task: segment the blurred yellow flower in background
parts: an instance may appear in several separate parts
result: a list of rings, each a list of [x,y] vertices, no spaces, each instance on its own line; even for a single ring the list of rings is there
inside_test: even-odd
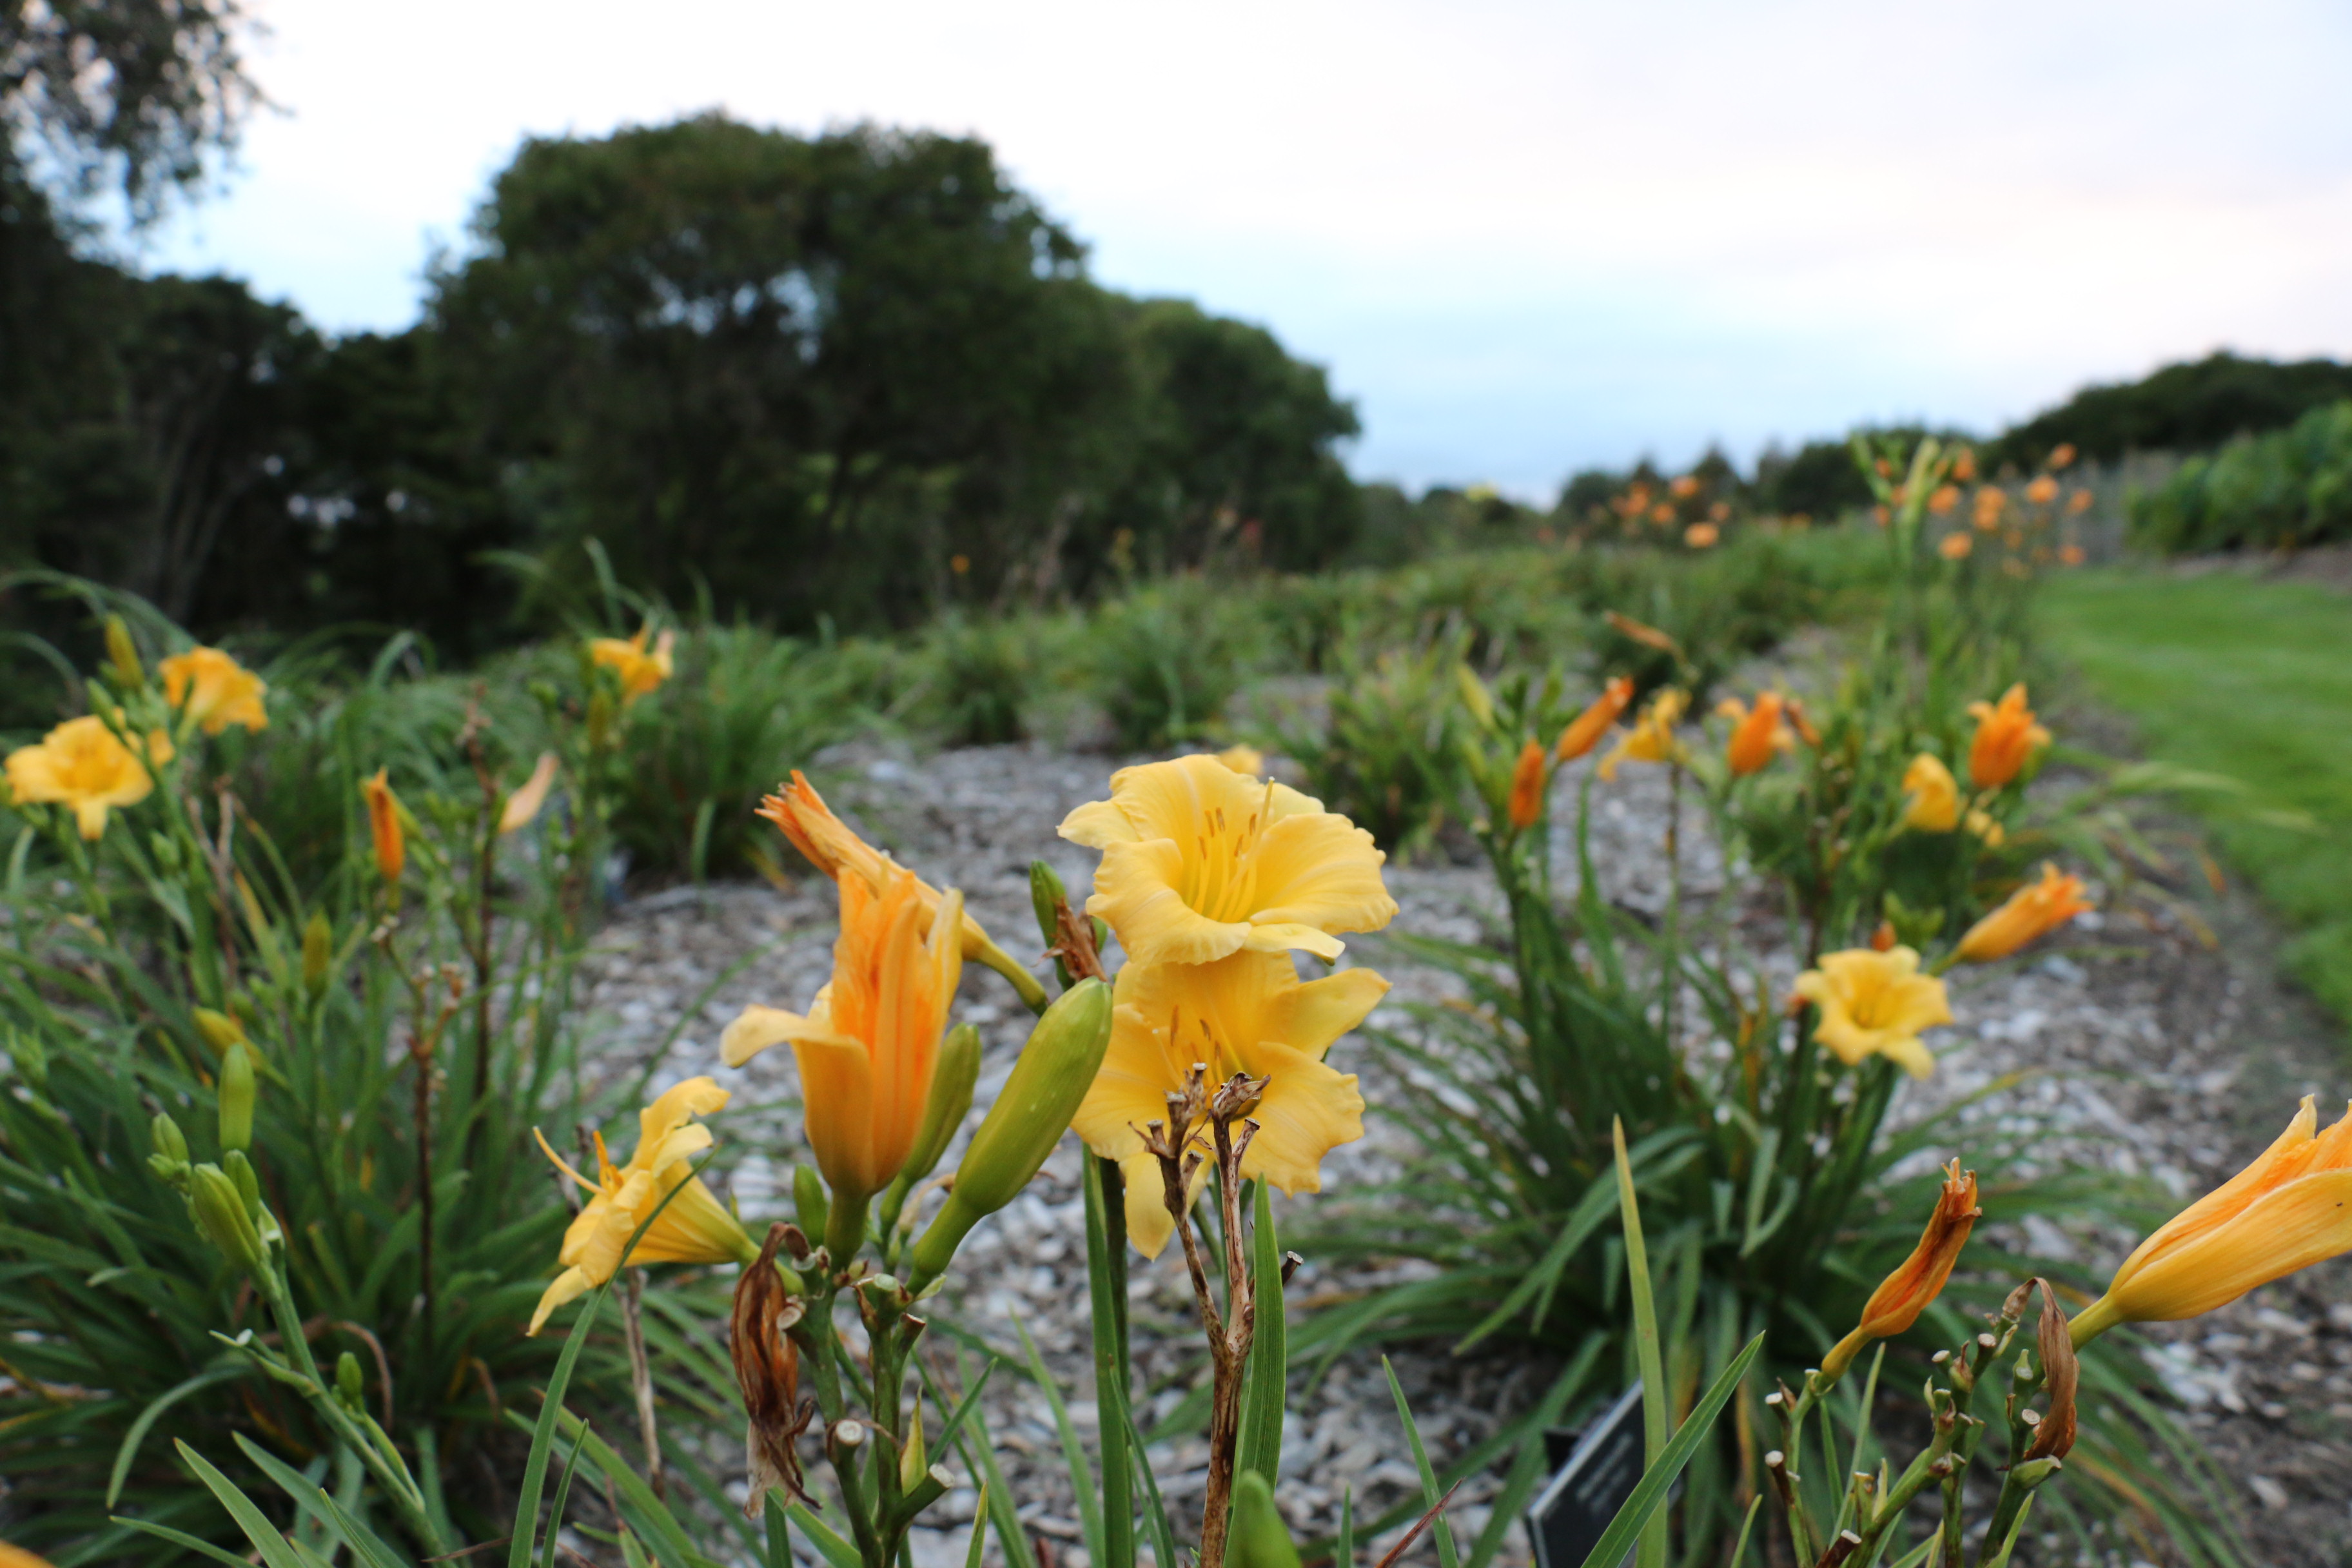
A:
[[[840,925],[831,981],[819,990],[807,1016],[755,1005],[745,1007],[721,1036],[721,1059],[733,1068],[778,1043],[792,1044],[802,1084],[808,1141],[836,1203],[861,1206],[898,1174],[920,1131],[949,1014],[961,973],[960,892],[945,893],[936,919],[926,919],[918,882],[911,873],[887,864],[879,891],[856,875],[839,878]]]
[[[216,735],[232,723],[257,731],[268,726],[265,704],[267,684],[221,649],[201,646],[160,661],[167,700],[209,735]]]
[[[1255,777],[1263,775],[1265,772],[1265,757],[1261,751],[1246,744],[1235,744],[1217,753],[1217,760],[1235,773]]]
[[[1932,753],[1921,752],[1909,763],[1901,783],[1906,795],[1903,818],[1905,826],[1916,830],[1937,833],[1951,832],[1959,821],[1960,805],[1958,783],[1945,763]]]
[[[2081,879],[2071,874],[2061,875],[2053,863],[2044,862],[2041,881],[2022,886],[1998,908],[1979,920],[1963,937],[1958,949],[1959,957],[1966,962],[1990,962],[2008,955],[2094,906],[2084,898]]]
[[[1824,955],[1817,968],[1801,973],[1793,984],[1794,994],[1813,1003],[1821,1012],[1815,1037],[1849,1065],[1858,1065],[1870,1055],[1885,1055],[1915,1078],[1930,1077],[1935,1061],[1919,1037],[1924,1028],[1953,1022],[1943,980],[1918,973],[1918,953],[1908,946],[1895,946],[1883,952],[1859,948]]]
[[[553,752],[541,753],[532,773],[524,784],[507,798],[502,807],[499,829],[501,834],[512,833],[530,824],[542,808],[557,774],[558,758]]]
[[[1349,969],[1301,984],[1287,952],[1243,951],[1207,965],[1128,963],[1115,978],[1112,1036],[1102,1067],[1071,1125],[1097,1155],[1120,1162],[1125,1176],[1129,1235],[1140,1252],[1156,1257],[1174,1232],[1158,1161],[1143,1148],[1139,1129],[1168,1117],[1167,1096],[1181,1088],[1192,1065],[1203,1063],[1212,1087],[1240,1072],[1267,1079],[1252,1116],[1261,1126],[1244,1155],[1243,1172],[1289,1194],[1320,1191],[1319,1161],[1330,1149],[1361,1137],[1363,1103],[1354,1074],[1341,1074],[1323,1061],[1332,1043],[1361,1023],[1389,989],[1389,982],[1369,970]]]
[[[81,838],[95,841],[103,835],[110,809],[134,805],[151,794],[154,784],[149,768],[97,715],[84,715],[52,728],[39,743],[16,749],[6,758],[5,773],[14,799],[20,804],[62,804],[74,813]],[[170,760],[173,751],[160,733],[149,741],[149,757],[158,765]]]
[[[1687,706],[1688,695],[1677,688],[1668,688],[1657,693],[1644,708],[1627,734],[1601,763],[1598,772],[1604,781],[1613,781],[1617,769],[1624,762],[1663,763],[1682,761],[1685,753],[1673,731]]]
[[[1289,786],[1244,777],[1209,756],[1194,755],[1121,769],[1112,776],[1110,799],[1080,805],[1059,825],[1060,837],[1103,852],[1087,911],[1109,923],[1132,963],[1203,963],[1242,950],[1274,952],[1299,949],[1333,960],[1345,949],[1336,933],[1378,931],[1398,912],[1382,882],[1383,856],[1366,831]]]
[[[567,1229],[558,1256],[563,1270],[543,1293],[526,1331],[535,1336],[556,1308],[604,1284],[624,1264],[752,1262],[759,1251],[742,1226],[701,1181],[692,1174],[692,1159],[714,1142],[709,1129],[689,1120],[714,1112],[727,1104],[731,1095],[706,1076],[680,1082],[640,1111],[640,1141],[627,1163],[615,1168],[597,1136],[598,1172],[593,1182],[561,1159],[539,1133],[540,1146],[559,1171],[593,1194]],[[640,1224],[666,1196],[670,1200],[625,1258],[623,1250]]]
[[[2256,1287],[2352,1249],[2352,1107],[2326,1134],[2316,1136],[2315,1099],[2306,1096],[2285,1132],[2245,1169],[2149,1236],[2117,1269],[2105,1294],[2074,1320],[2070,1331],[2076,1346],[2119,1322],[2174,1321],[2200,1315],[2233,1301]]]
[[[659,688],[674,672],[675,631],[665,629],[649,648],[653,629],[649,622],[629,639],[606,637],[593,639],[588,647],[595,665],[614,669],[620,679],[625,705]]]

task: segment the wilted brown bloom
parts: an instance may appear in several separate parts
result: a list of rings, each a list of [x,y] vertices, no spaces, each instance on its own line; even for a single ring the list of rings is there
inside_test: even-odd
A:
[[[2076,1398],[2080,1370],[2067,1320],[2047,1281],[2036,1279],[2043,1302],[2037,1326],[2037,1343],[2042,1364],[2048,1406],[2023,1458],[2064,1458],[2076,1438]]]
[[[748,1517],[761,1517],[769,1490],[781,1487],[793,1501],[805,1498],[795,1443],[815,1415],[814,1402],[799,1398],[798,1349],[784,1331],[800,1320],[803,1303],[790,1292],[776,1265],[776,1256],[791,1226],[772,1223],[755,1265],[742,1271],[734,1292],[729,1347],[747,1416],[750,1494],[743,1507]]]

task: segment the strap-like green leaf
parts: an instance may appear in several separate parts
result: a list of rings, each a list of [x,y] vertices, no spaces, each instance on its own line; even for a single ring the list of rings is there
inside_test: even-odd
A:
[[[1758,1333],[1699,1398],[1687,1417],[1612,1521],[1580,1568],[1616,1568],[1634,1544],[1634,1538],[1664,1503],[1671,1488],[1707,1435],[1715,1419],[1748,1373],[1761,1351],[1765,1335]]]
[[[1255,1314],[1253,1342],[1244,1373],[1239,1417],[1237,1469],[1256,1473],[1274,1485],[1280,1457],[1286,1395],[1287,1350],[1280,1248],[1270,1208],[1270,1184],[1262,1179],[1255,1184],[1251,1267]]]

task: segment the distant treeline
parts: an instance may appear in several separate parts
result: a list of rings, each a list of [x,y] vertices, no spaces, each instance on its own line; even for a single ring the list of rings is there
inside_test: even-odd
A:
[[[1294,571],[1327,563],[1354,543],[1363,507],[1334,449],[1358,425],[1320,369],[1292,358],[1268,331],[1172,300],[1134,300],[1087,279],[1080,244],[1009,182],[981,142],[863,127],[806,139],[710,115],[596,139],[531,140],[494,183],[466,252],[432,273],[423,320],[403,333],[332,338],[228,279],[142,278],[79,253],[73,230],[16,164],[0,176],[0,565],[41,564],[135,588],[186,625],[292,631],[359,622],[415,626],[459,657],[516,636],[533,610],[587,585],[593,539],[630,585],[791,629],[901,626],[947,603],[1084,594],[1105,579],[1227,558]]]
[[[2311,411],[2352,396],[2352,365],[2326,360],[2280,363],[2218,352],[2202,360],[2169,364],[2136,382],[2085,386],[2065,402],[1987,439],[1954,428],[1886,427],[1878,432],[1916,438],[1928,433],[1974,446],[1981,473],[2032,473],[2061,446],[2071,446],[2081,457],[2109,463],[2135,452],[2197,453],[2210,450],[2235,437],[2285,429]],[[1745,477],[1719,452],[1710,451],[1690,470],[1707,482],[1710,493],[1738,495],[1748,508],[1763,513],[1831,518],[1870,502],[1872,497],[1854,462],[1849,437],[1809,441],[1792,452],[1769,447]],[[1626,470],[1590,468],[1570,479],[1554,510],[1565,520],[1580,519],[1636,480],[1661,481],[1660,471],[1646,463]]]

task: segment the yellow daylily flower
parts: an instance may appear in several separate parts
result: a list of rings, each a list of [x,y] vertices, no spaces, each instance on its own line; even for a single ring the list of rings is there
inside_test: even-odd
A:
[[[1268,1080],[1253,1115],[1261,1126],[1243,1157],[1244,1175],[1270,1182],[1286,1194],[1320,1191],[1319,1160],[1331,1149],[1361,1137],[1363,1103],[1355,1075],[1339,1073],[1323,1060],[1332,1044],[1364,1020],[1389,988],[1388,981],[1368,970],[1349,969],[1301,984],[1288,952],[1244,950],[1205,965],[1127,963],[1115,978],[1112,1036],[1101,1069],[1070,1125],[1097,1155],[1120,1161],[1125,1180],[1129,1236],[1140,1252],[1155,1258],[1174,1234],[1158,1161],[1143,1149],[1140,1128],[1168,1116],[1166,1095],[1180,1089],[1191,1066],[1203,1063],[1213,1087],[1241,1072]]]
[[[1979,838],[1987,848],[1998,848],[2006,842],[2006,832],[2002,825],[1987,812],[1979,808],[1971,808],[1966,815],[1965,823],[1969,832]]]
[[[2083,883],[2076,875],[2061,875],[2053,863],[2044,862],[2041,881],[2022,886],[1998,908],[1979,919],[1962,937],[1958,952],[1962,962],[1985,963],[2003,958],[2094,906],[2083,897]]]
[[[1935,754],[1922,752],[1910,762],[1901,782],[1906,795],[1903,820],[1905,826],[1915,830],[1939,834],[1952,831],[1960,820],[1961,804],[1957,782],[1948,766]]]
[[[690,1118],[709,1115],[726,1105],[731,1095],[706,1076],[680,1082],[640,1111],[640,1141],[627,1163],[615,1168],[597,1136],[598,1174],[593,1182],[568,1164],[538,1135],[541,1149],[560,1171],[593,1194],[566,1231],[558,1258],[564,1268],[539,1301],[526,1333],[535,1335],[556,1309],[606,1282],[624,1264],[752,1262],[760,1250],[732,1215],[692,1172],[693,1158],[713,1143],[710,1131]],[[669,1199],[634,1248],[623,1255],[631,1236],[666,1196]]]
[[[26,1550],[0,1542],[0,1568],[51,1568],[51,1564],[46,1560]]]
[[[1254,777],[1262,776],[1265,772],[1265,755],[1260,750],[1244,743],[1237,743],[1217,753],[1217,761],[1237,773]]]
[[[1345,949],[1334,933],[1378,931],[1398,912],[1381,879],[1384,857],[1367,832],[1287,785],[1245,778],[1210,757],[1197,755],[1122,769],[1111,779],[1111,797],[1077,807],[1059,826],[1062,837],[1103,851],[1087,910],[1110,924],[1132,963],[1204,963],[1244,950],[1276,952],[1297,948],[1333,960]]]
[[[68,721],[50,730],[39,743],[16,749],[6,758],[5,773],[14,800],[23,804],[63,804],[74,812],[81,838],[95,841],[103,835],[110,809],[137,804],[153,790],[151,769],[95,714]],[[160,766],[173,755],[168,739],[159,734],[151,738],[147,748],[151,761]]]
[[[629,639],[606,637],[593,639],[588,647],[594,664],[614,669],[621,679],[625,706],[659,688],[674,672],[675,631],[666,628],[649,648],[652,628],[649,622]]]
[[[267,684],[224,651],[205,645],[163,659],[159,665],[168,701],[209,735],[217,735],[232,722],[256,731],[268,728],[266,706]]]
[[[1687,693],[1670,687],[1658,692],[1641,712],[1632,729],[1600,763],[1598,772],[1602,781],[1613,781],[1619,765],[1627,761],[1655,763],[1681,762],[1686,753],[1673,731],[1687,707]]]
[[[2315,1097],[2306,1096],[2286,1131],[2248,1167],[2145,1239],[2116,1271],[2105,1294],[2074,1319],[2070,1331],[2076,1346],[2119,1322],[2181,1320],[2208,1313],[2278,1278],[2352,1250],[2352,1109],[2325,1134],[2316,1135]]]
[[[1822,956],[1817,968],[1799,975],[1791,989],[1821,1010],[1815,1037],[1849,1065],[1859,1065],[1868,1055],[1885,1055],[1916,1079],[1931,1076],[1934,1060],[1919,1037],[1924,1028],[1953,1022],[1943,980],[1918,973],[1918,953],[1908,946],[1895,946],[1884,952],[1858,948]]]
[[[1972,783],[1980,790],[2003,786],[2017,777],[2035,752],[2052,742],[2051,731],[2038,723],[2033,710],[2027,705],[2027,688],[2020,681],[2004,693],[1998,705],[1979,701],[1969,704],[1969,712],[1978,720],[1978,729],[1971,744],[1969,765]]]
[[[855,875],[837,879],[842,920],[832,976],[805,1016],[756,1005],[745,1008],[721,1036],[721,1058],[734,1068],[776,1044],[791,1043],[802,1082],[807,1138],[836,1205],[861,1206],[898,1174],[921,1129],[946,1022],[961,975],[961,893],[950,890],[926,940],[919,885],[911,874],[887,863],[879,891]]]

